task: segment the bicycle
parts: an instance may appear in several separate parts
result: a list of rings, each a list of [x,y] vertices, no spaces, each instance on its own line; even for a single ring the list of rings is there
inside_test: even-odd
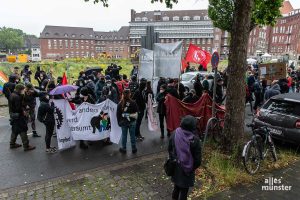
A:
[[[225,111],[224,110],[216,109],[216,116],[209,119],[207,123],[206,132],[209,135],[213,138],[214,142],[218,143],[216,144],[221,144],[223,141],[224,137],[223,133],[224,119],[222,119],[218,117],[218,113],[225,113]]]
[[[270,129],[268,127],[264,126],[260,128],[255,128],[254,124],[253,123],[251,124],[247,124],[247,127],[249,127],[252,129],[252,133],[253,135],[251,140],[247,142],[245,146],[244,147],[242,155],[243,162],[245,169],[248,173],[252,175],[256,173],[259,170],[261,163],[266,157],[270,150],[273,160],[275,163],[278,159],[274,143],[271,137]]]

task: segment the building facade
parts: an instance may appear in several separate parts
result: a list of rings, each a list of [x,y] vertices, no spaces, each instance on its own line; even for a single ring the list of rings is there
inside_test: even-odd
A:
[[[207,10],[191,10],[169,11],[146,11],[138,13],[134,10],[131,10],[130,33],[129,32],[130,46],[130,54],[133,55],[141,48],[141,37],[146,35],[146,26],[154,26],[154,31],[159,33],[160,43],[169,43],[181,41],[183,42],[183,52],[187,51],[189,44],[194,44],[199,46],[203,49],[210,52],[217,50],[221,55],[225,55],[228,50],[228,34],[218,29],[214,28],[211,20],[209,19]]]
[[[300,9],[293,9],[293,8],[289,1],[285,1],[281,9],[282,18],[277,19],[277,23],[273,27],[269,26],[260,28],[258,27],[253,30],[250,34],[248,50],[248,56],[256,56],[261,53],[269,53],[274,56],[278,56],[289,55],[290,59],[300,60]]]
[[[96,32],[91,28],[72,27],[54,26],[46,26],[40,36],[41,55],[42,59],[53,59],[76,58],[85,58],[90,57],[92,58],[103,55],[109,55],[116,58],[128,58],[128,39],[129,27],[122,27],[119,31],[111,32]]]
[[[31,61],[36,62],[42,61],[41,60],[41,55],[40,44],[39,39],[35,38],[36,39],[32,40],[31,47]]]

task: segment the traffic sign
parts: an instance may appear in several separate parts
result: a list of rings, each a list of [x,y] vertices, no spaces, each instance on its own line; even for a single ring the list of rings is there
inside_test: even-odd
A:
[[[215,69],[218,67],[219,61],[219,56],[218,52],[214,52],[211,59],[212,68]]]

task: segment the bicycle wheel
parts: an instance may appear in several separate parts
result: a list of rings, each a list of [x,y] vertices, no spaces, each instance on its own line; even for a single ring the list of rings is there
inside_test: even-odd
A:
[[[220,124],[217,119],[213,119],[215,120],[212,120],[209,126],[209,133],[212,137],[215,143],[216,142],[217,144],[221,144],[223,140],[222,130],[223,132],[223,130],[221,126],[220,125]]]
[[[254,174],[259,170],[261,161],[260,151],[258,145],[252,140],[251,140],[244,146],[243,155],[242,154],[243,159],[243,163],[246,170],[249,174]]]

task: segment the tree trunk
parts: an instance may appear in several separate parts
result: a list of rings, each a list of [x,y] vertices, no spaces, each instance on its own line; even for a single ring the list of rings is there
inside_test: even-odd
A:
[[[237,153],[235,150],[239,148],[244,135],[245,95],[246,97],[245,86],[246,61],[247,55],[247,50],[251,18],[251,12],[253,4],[253,0],[235,0],[235,9],[233,15],[234,20],[232,26],[230,48],[228,68],[228,82],[227,89],[226,110],[224,130],[224,133],[226,137],[225,145],[225,149],[231,153]]]

